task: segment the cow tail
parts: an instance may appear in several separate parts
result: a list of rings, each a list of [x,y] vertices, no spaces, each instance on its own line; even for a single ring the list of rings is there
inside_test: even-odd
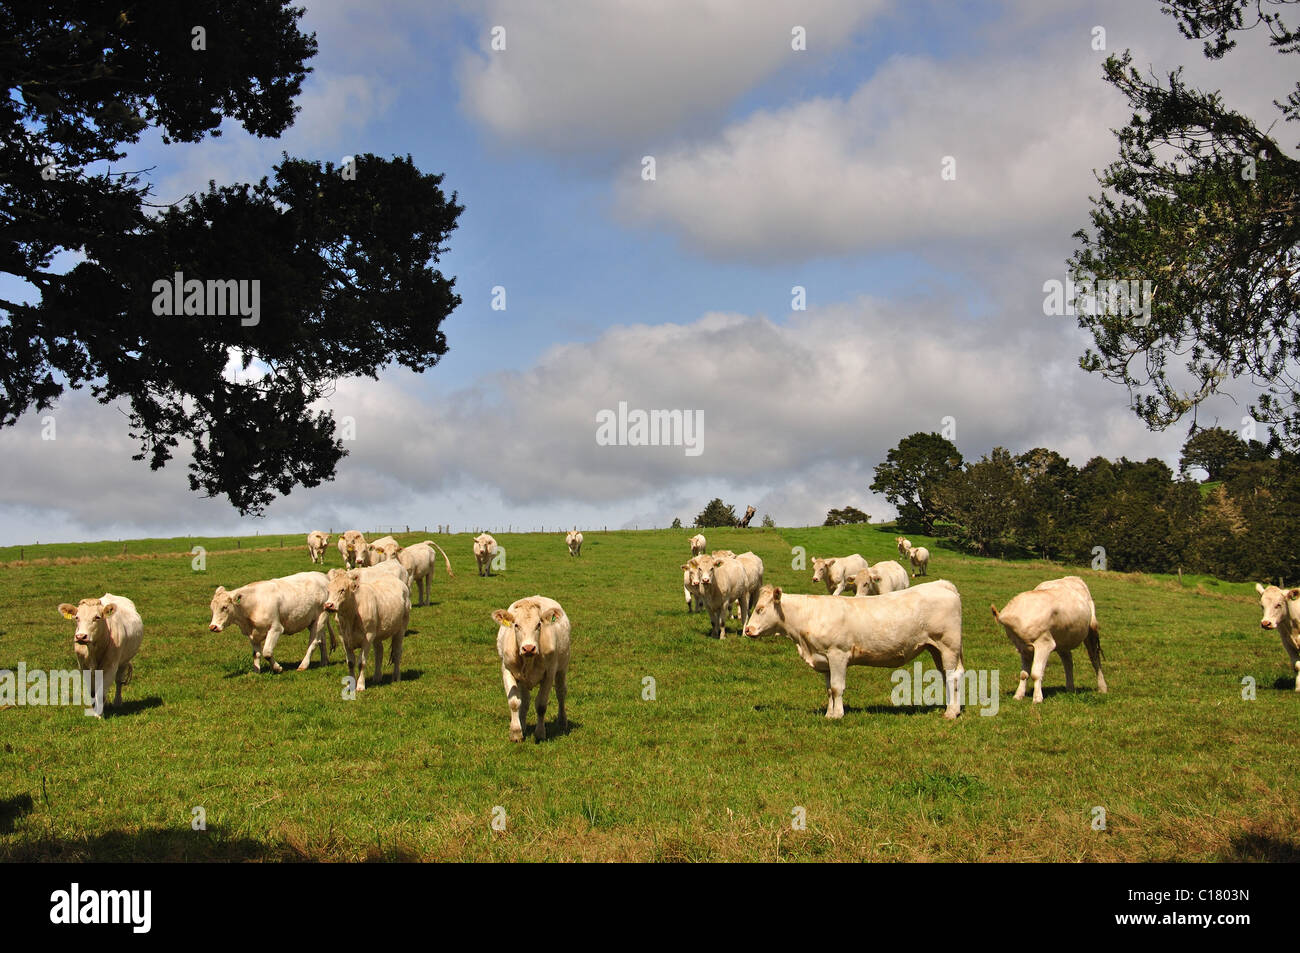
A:
[[[450,561],[446,554],[437,543],[431,540],[425,541],[439,551],[444,557],[446,570],[449,578],[454,578],[454,573],[450,565]]]

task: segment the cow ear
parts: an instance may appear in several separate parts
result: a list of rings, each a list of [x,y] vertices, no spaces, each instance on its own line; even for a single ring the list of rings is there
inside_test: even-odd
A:
[[[215,591],[215,595],[222,595],[227,591],[223,585],[219,585]]]
[[[68,603],[63,603],[58,606],[59,613],[66,619],[72,620],[76,619],[76,606]]]
[[[504,626],[513,624],[514,620],[513,615],[507,610],[497,609],[492,614],[492,618],[500,625]]]
[[[1300,597],[1300,588],[1293,588],[1287,591],[1287,598],[1290,600],[1295,600]]]
[[[1265,591],[1265,587],[1260,583],[1256,583],[1255,587],[1257,592],[1262,595]]]
[[[688,564],[682,564],[681,568],[682,570],[686,570],[689,568]]]
[[[558,623],[559,619],[559,611],[554,611],[549,621],[552,624]]]
[[[102,608],[102,614],[105,616],[113,615],[117,608],[116,604],[104,604]]]
[[[233,601],[237,604],[241,603],[242,599],[242,593],[237,593],[234,597]]]
[[[781,588],[778,586],[773,588],[773,601],[777,603],[781,602],[782,592]]]

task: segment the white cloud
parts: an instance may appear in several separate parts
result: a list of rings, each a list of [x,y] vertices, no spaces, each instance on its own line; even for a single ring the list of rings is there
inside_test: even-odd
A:
[[[543,4],[520,0],[494,0],[479,16],[481,49],[465,54],[459,69],[463,108],[504,140],[526,143],[557,152],[577,152],[614,142],[647,142],[696,117],[712,117],[777,69],[810,61],[844,44],[885,5],[879,0],[774,0],[758,4],[747,0],[714,0],[706,5],[688,0],[572,0],[563,4]],[[808,49],[797,54],[791,47],[792,27],[805,27]],[[506,50],[492,51],[490,30],[498,25],[505,28]]]

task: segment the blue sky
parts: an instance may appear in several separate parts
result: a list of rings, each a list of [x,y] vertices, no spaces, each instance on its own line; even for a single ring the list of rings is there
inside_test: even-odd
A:
[[[59,439],[43,442],[39,413],[0,433],[0,456],[15,476],[0,483],[0,542],[412,524],[416,526],[664,525],[677,515],[687,522],[714,495],[791,524],[818,522],[830,506],[856,505],[883,519],[892,511],[868,490],[872,468],[901,437],[953,416],[964,454],[1052,445],[1081,463],[1094,454],[1175,460],[1186,431],[1150,435],[1128,411],[1125,391],[1077,369],[1085,342],[1070,320],[1043,316],[1041,283],[1063,273],[1096,183],[1091,172],[1110,161],[1127,110],[1099,75],[1105,53],[1126,47],[1160,71],[1186,64],[1189,77],[1259,117],[1290,83],[1279,57],[1242,51],[1208,64],[1154,3],[744,1],[690,2],[479,3],[309,4],[304,24],[321,41],[296,125],[279,141],[256,141],[228,123],[220,139],[182,147],[144,139],[123,167],[152,166],[156,199],[172,201],[207,184],[251,180],[268,173],[281,153],[338,162],[347,154],[411,155],[466,207],[440,268],[455,278],[463,303],[444,325],[451,352],[425,376],[389,369],[379,381],[342,381],[329,407],[356,420],[359,433],[333,484],[291,494],[260,520],[240,520],[224,501],[196,499],[185,487],[183,459],[158,474],[133,461],[121,414],[69,393],[55,410]],[[704,410],[707,451],[693,459],[673,447],[598,447],[593,438],[595,413],[624,401],[635,407]],[[1222,399],[1201,415],[1235,427],[1245,407]],[[488,49],[492,26],[506,26],[507,50]],[[807,50],[790,50],[791,26],[806,26]],[[641,181],[641,156],[656,157],[657,181]],[[806,288],[807,311],[791,311],[792,286]],[[1107,52],[1091,49],[1094,25],[1107,29]],[[940,161],[955,156],[957,180],[941,180]],[[507,310],[489,307],[496,285],[506,287]]]

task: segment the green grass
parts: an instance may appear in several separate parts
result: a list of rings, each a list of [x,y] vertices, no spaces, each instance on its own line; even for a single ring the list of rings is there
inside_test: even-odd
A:
[[[301,674],[292,670],[306,646],[306,633],[281,640],[282,675],[253,674],[248,643],[236,632],[206,633],[211,590],[311,568],[299,537],[222,540],[145,540],[76,545],[0,553],[0,668],[74,668],[70,623],[57,616],[56,604],[110,591],[134,598],[145,621],[145,638],[123,711],[96,722],[73,708],[0,709],[0,860],[238,859],[647,860],[1207,860],[1300,858],[1300,804],[1294,796],[1294,739],[1300,708],[1277,636],[1261,632],[1252,585],[1083,571],[1097,601],[1110,694],[1099,695],[1085,653],[1076,653],[1077,694],[1065,694],[1059,659],[1049,664],[1044,705],[1012,701],[1019,661],[987,608],[1066,570],[1056,565],[969,558],[914,535],[932,551],[931,577],[952,579],[963,595],[966,667],[1000,670],[1000,712],[945,721],[937,708],[894,708],[886,669],[850,668],[843,721],[824,720],[824,684],[785,639],[711,641],[706,616],[685,613],[679,580],[690,531],[587,532],[581,560],[568,557],[561,534],[497,536],[507,549],[507,570],[486,580],[475,576],[468,535],[438,537],[458,572],[452,581],[439,569],[431,606],[413,610],[402,684],[372,685],[356,702],[342,699],[343,652]],[[573,620],[569,734],[511,744],[490,612],[539,591],[560,600]],[[811,570],[792,570],[792,546],[804,546],[809,557],[859,551],[871,561],[895,557],[893,534],[871,526],[791,530],[708,530],[710,548],[753,549],[766,561],[768,582],[811,593]],[[189,555],[134,556],[184,552],[197,543],[208,549],[207,572],[193,572]],[[1241,700],[1241,679],[1249,674],[1259,683],[1256,701]],[[206,810],[207,831],[191,830],[192,808]],[[1106,809],[1106,831],[1090,827],[1096,806]],[[497,806],[507,812],[504,832],[490,827]],[[656,700],[642,700],[644,678],[655,679]],[[807,829],[792,829],[794,808],[804,808]]]

